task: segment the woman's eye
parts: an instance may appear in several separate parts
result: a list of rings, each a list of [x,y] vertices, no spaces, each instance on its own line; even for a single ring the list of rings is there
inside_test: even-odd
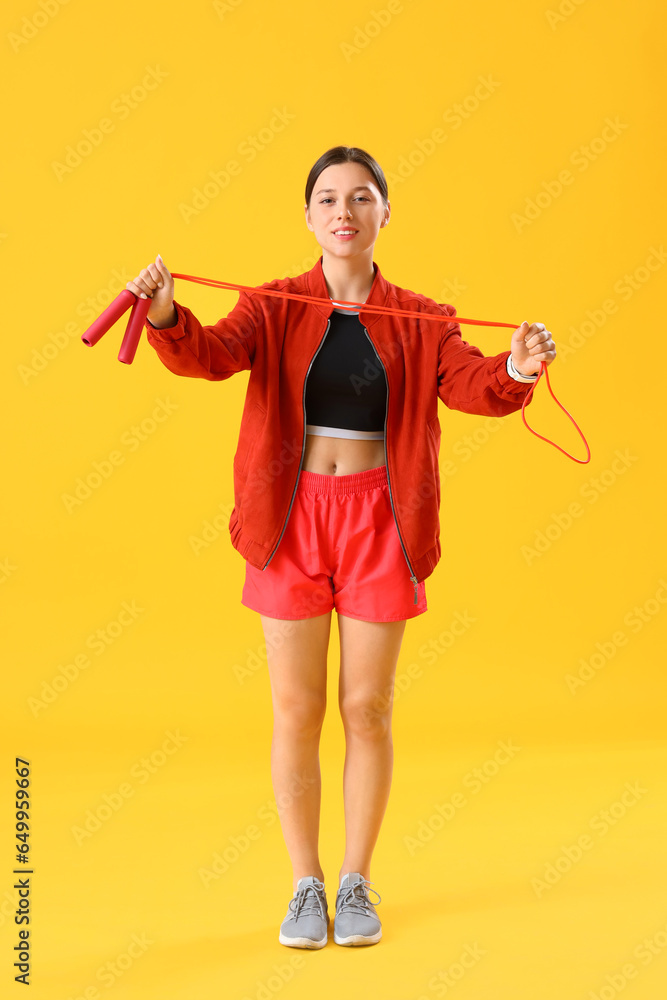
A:
[[[370,200],[364,196],[360,196],[355,200]],[[321,203],[325,203],[332,200],[333,199],[328,198],[321,200]]]

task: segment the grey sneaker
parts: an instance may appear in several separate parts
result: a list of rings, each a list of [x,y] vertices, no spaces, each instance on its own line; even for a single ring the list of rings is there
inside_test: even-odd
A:
[[[324,884],[316,876],[304,876],[297,881],[297,888],[288,906],[288,912],[280,927],[279,942],[286,946],[314,949],[319,949],[326,945],[328,938],[329,915]]]
[[[371,885],[359,872],[351,872],[344,876],[337,894],[334,924],[334,942],[340,945],[367,945],[379,942],[382,936],[381,923],[373,909],[382,900],[376,890],[370,889],[379,897],[376,904],[369,899],[366,885]]]

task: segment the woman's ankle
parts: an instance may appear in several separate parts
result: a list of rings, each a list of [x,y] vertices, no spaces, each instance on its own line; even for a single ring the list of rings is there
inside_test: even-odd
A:
[[[297,891],[297,884],[300,878],[308,876],[314,876],[324,883],[324,874],[321,869],[316,866],[313,869],[303,870],[301,874],[294,873],[293,878],[293,890]]]

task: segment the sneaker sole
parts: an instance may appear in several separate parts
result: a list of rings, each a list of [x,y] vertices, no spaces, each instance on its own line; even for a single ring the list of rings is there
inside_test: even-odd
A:
[[[363,936],[365,935],[351,935],[347,937],[339,937],[334,930],[334,942],[339,945],[347,946],[368,945],[376,943],[380,941],[382,937],[382,931],[381,929],[373,935]]]
[[[328,940],[328,934],[320,940],[300,937],[287,937],[280,933],[279,936],[279,943],[291,947],[296,947],[310,949],[319,949],[325,946]]]

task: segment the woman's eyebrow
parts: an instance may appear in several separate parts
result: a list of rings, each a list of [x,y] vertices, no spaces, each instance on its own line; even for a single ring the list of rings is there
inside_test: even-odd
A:
[[[322,189],[316,193],[316,196],[322,193],[335,193],[337,189],[330,188],[328,189]],[[369,187],[365,185],[361,185],[363,186],[358,186],[352,189],[352,191],[364,190],[371,191]]]

